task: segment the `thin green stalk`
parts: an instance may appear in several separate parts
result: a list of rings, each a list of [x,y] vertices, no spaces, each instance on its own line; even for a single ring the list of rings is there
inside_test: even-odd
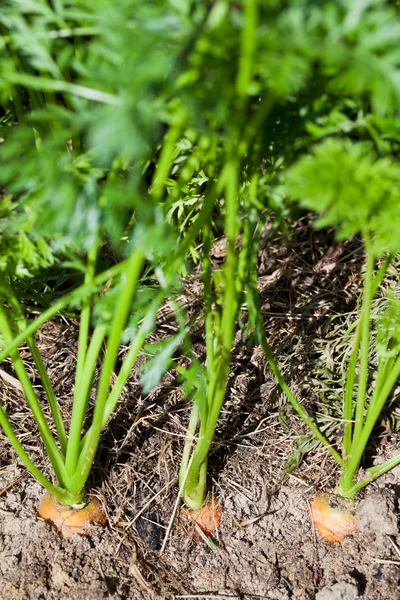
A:
[[[343,451],[345,462],[351,451],[353,425],[353,398],[355,375],[360,344],[363,315],[361,315],[354,334],[353,347],[349,363],[347,374],[345,391],[343,412],[344,424]],[[372,282],[371,300],[374,298],[393,258],[390,254],[382,264],[379,269]]]
[[[80,379],[76,377],[75,382],[74,399],[73,404],[72,415],[66,454],[66,470],[70,477],[74,476],[79,455],[82,430],[84,420],[86,412],[95,370],[96,363],[103,343],[106,331],[106,326],[101,324],[96,326],[89,345]]]
[[[225,272],[225,291],[221,321],[217,331],[209,325],[211,331],[207,332],[207,313],[206,317],[206,333],[210,337],[207,349],[207,364],[210,353],[213,358],[212,368],[208,373],[207,400],[206,407],[207,411],[201,421],[197,444],[193,451],[188,472],[182,465],[181,477],[186,476],[183,496],[187,505],[192,508],[197,508],[202,505],[205,499],[207,466],[208,456],[211,444],[214,437],[216,426],[225,397],[233,341],[240,297],[243,289],[243,284],[247,276],[248,260],[252,237],[257,226],[251,227],[249,219],[245,221],[241,251],[237,258],[235,247],[237,237],[238,193],[238,183],[237,174],[240,166],[232,159],[227,165],[225,174],[226,188],[226,213],[225,230],[228,240],[228,247]],[[258,179],[258,175],[254,175],[251,180],[249,190],[249,197],[256,193]],[[184,463],[188,466],[191,446],[185,445],[184,456]],[[215,335],[220,341],[220,350],[217,356],[214,349]],[[205,293],[206,301],[211,292],[205,285]],[[209,264],[206,260],[205,266],[206,275]]]
[[[4,409],[3,405],[0,402],[0,424],[3,429],[6,436],[24,465],[43,487],[56,497],[60,502],[68,505],[72,505],[81,503],[83,499],[80,495],[74,495],[59,486],[56,486],[51,483],[35,465],[26,452],[15,434]]]
[[[81,380],[86,357],[90,324],[91,304],[91,296],[89,295],[83,299],[81,312],[79,332],[76,371],[75,381],[77,382]],[[84,283],[88,285],[93,284],[96,263],[99,246],[98,241],[89,251]]]
[[[37,397],[31,383],[22,360],[17,350],[14,350],[10,355],[17,376],[21,384],[30,409],[33,415],[51,463],[57,477],[62,486],[66,487],[68,480],[62,455],[58,449]],[[0,329],[7,344],[13,339],[13,334],[7,319],[4,309],[0,305]]]
[[[229,370],[230,356],[225,353],[221,355],[219,366],[216,370],[216,374],[219,376],[215,385],[212,401],[208,403],[211,406],[207,421],[201,425],[196,446],[193,452],[190,466],[188,471],[183,494],[184,502],[191,508],[199,508],[204,502],[206,494],[206,476],[208,455],[215,432],[215,429],[223,403],[225,397],[227,380]]]
[[[149,331],[149,327],[143,327],[143,329],[138,332],[124,360],[115,382],[112,388],[105,405],[102,423],[102,428],[105,425],[112,413],[117,403],[128,378],[137,359],[138,355],[144,344]]]
[[[275,361],[272,351],[267,341],[264,333],[263,332],[261,343],[264,353],[273,372],[281,388],[304,422],[311,430],[316,437],[327,449],[340,466],[344,469],[344,462],[342,458],[325,437],[314,422],[306,409],[301,405],[285,382]]]
[[[180,487],[184,484],[191,454],[193,442],[195,439],[195,435],[198,423],[200,418],[198,405],[195,403],[193,407],[187,430],[188,434],[185,441],[182,457],[179,476],[179,483]]]
[[[258,20],[258,13],[257,0],[245,0],[244,12],[245,24],[242,31],[241,38],[241,42],[239,66],[236,84],[236,91],[244,104],[248,93],[252,77],[253,65],[253,59],[256,48],[256,42],[257,38],[255,34]]]
[[[65,457],[67,442],[67,438],[61,411],[48,375],[45,365],[34,340],[30,338],[28,342],[29,347],[34,360],[47,397],[60,444],[62,453]]]
[[[371,409],[376,403],[377,399],[380,395],[381,391],[395,364],[395,357],[391,357],[379,361],[378,369],[376,377],[375,384],[373,391],[366,414],[365,423],[368,419],[368,415],[370,414]]]
[[[352,453],[357,446],[362,430],[364,421],[365,401],[368,381],[369,359],[370,329],[370,320],[373,285],[374,255],[371,246],[367,237],[365,235],[365,243],[367,254],[367,267],[365,276],[364,293],[364,298],[362,307],[361,328],[360,353],[360,359],[359,376],[354,427],[352,444],[350,452]]]
[[[165,136],[164,141],[152,182],[151,188],[152,196],[155,202],[161,200],[170,171],[172,166],[174,154],[176,150],[176,144],[182,131],[186,119],[186,115],[183,111],[179,116],[176,123],[170,128]]]
[[[110,381],[117,357],[121,335],[130,311],[137,284],[142,268],[144,260],[144,254],[142,250],[136,249],[132,253],[127,262],[123,276],[127,279],[115,311],[115,315],[111,327],[104,360],[101,371],[92,423],[85,448],[80,454],[75,475],[72,480],[69,489],[74,493],[78,493],[85,484],[95,457],[103,422],[104,411],[109,391]]]
[[[389,459],[383,463],[371,467],[365,470],[368,475],[367,479],[370,475],[378,477],[390,470],[396,466],[400,463],[400,454],[396,455],[396,456]]]
[[[18,86],[14,85],[13,93],[12,98],[16,114],[18,121],[19,124],[24,124],[25,120],[25,115],[22,101]]]
[[[251,262],[250,254],[251,250],[255,251],[254,244],[254,240],[259,224],[259,218],[251,218],[251,215],[249,214],[243,226],[243,234],[242,245],[238,261],[236,284],[236,290],[238,295],[242,295],[245,282],[248,277],[248,272]],[[259,174],[255,173],[251,178],[248,193],[246,209],[250,214],[252,201],[256,196],[259,178]]]
[[[126,267],[127,260],[115,265],[99,274],[94,278],[92,284],[83,284],[74,290],[70,292],[58,300],[31,323],[22,331],[18,335],[13,337],[12,341],[7,345],[5,349],[0,352],[0,363],[4,361],[19,345],[31,336],[44,324],[62,310],[76,298],[84,297],[87,294],[92,294],[95,287],[103,284],[117,275]]]
[[[353,417],[353,396],[355,376],[361,336],[361,319],[358,323],[354,336],[353,347],[348,367],[345,391],[343,411],[344,426],[343,447],[343,453],[345,462],[350,454],[351,448],[353,425],[352,421]]]
[[[203,235],[203,259],[202,263],[203,275],[204,297],[204,311],[205,329],[206,351],[206,360],[207,380],[210,381],[215,368],[215,362],[214,347],[215,337],[217,333],[215,327],[215,321],[212,306],[213,298],[211,284],[211,266],[210,261],[211,239],[211,232],[209,227],[205,227]]]
[[[97,327],[91,341],[89,349],[88,344],[91,310],[91,296],[89,295],[83,298],[80,323],[74,391],[73,405],[66,457],[66,468],[70,477],[74,475],[79,453],[79,446],[84,418],[96,363],[105,335],[105,327],[101,326]],[[84,283],[92,286],[94,277],[97,257],[99,246],[98,241],[89,251]]]
[[[124,359],[117,378],[107,399],[104,410],[102,426],[103,428],[111,415],[117,403],[122,391],[135,363],[139,353],[143,346],[147,337],[153,328],[157,312],[166,295],[166,290],[161,290],[150,306],[144,318],[125,358]]]
[[[103,414],[102,427],[104,426],[111,415],[117,403],[124,386],[130,374],[134,364],[147,336],[152,329],[155,317],[158,309],[166,295],[166,291],[162,289],[150,306],[120,369],[118,376],[106,401]],[[171,263],[167,269],[167,274],[176,272],[181,261],[185,259],[187,251],[200,232],[202,228],[208,221],[212,209],[215,196],[215,189],[213,189],[208,199],[203,206],[195,223],[187,234],[180,247],[180,251]],[[83,438],[80,447],[80,453],[83,454],[87,453],[90,428]]]
[[[372,288],[372,297],[374,298],[382,282],[393,259],[393,255],[388,255],[383,262],[378,270],[378,271],[373,279]]]
[[[214,369],[208,382],[207,399],[208,414],[206,422],[201,422],[198,441],[194,450],[185,483],[183,496],[187,505],[192,508],[197,508],[204,503],[206,491],[206,480],[207,458],[214,435],[217,421],[221,410],[225,395],[230,361],[231,351],[234,335],[238,304],[236,289],[236,276],[237,260],[235,245],[237,234],[238,194],[238,159],[231,157],[225,168],[226,200],[225,231],[228,243],[225,271],[225,287],[222,318],[221,319],[221,351],[218,359],[214,359]]]
[[[66,434],[62,416],[52,385],[42,358],[33,337],[29,337],[27,340],[32,356],[34,360],[48,400],[50,408],[56,428],[61,448],[63,455],[65,455],[66,445]],[[21,331],[25,329],[27,322],[12,285],[8,283],[5,277],[0,277],[0,288],[3,289],[9,303],[14,312],[18,330]]]
[[[196,220],[189,231],[186,236],[182,241],[179,247],[179,251],[173,261],[174,267],[177,268],[177,266],[182,260],[186,260],[187,255],[191,246],[203,229],[209,222],[217,195],[220,190],[221,183],[224,179],[224,174],[222,174],[220,179],[217,184],[212,186],[205,198],[204,203],[198,215]],[[1,360],[1,353],[0,355],[0,362]]]
[[[359,467],[364,451],[377,420],[400,374],[400,357],[398,357],[394,364],[387,363],[385,369],[384,377],[382,377],[383,385],[379,391],[376,387],[367,412],[365,423],[359,436],[357,445],[353,444],[351,453],[340,478],[338,489],[340,494],[345,497],[352,496],[355,484],[355,477]]]
[[[381,476],[395,467],[400,463],[400,454],[382,464],[370,468],[365,471],[369,474],[365,478],[348,489],[345,497],[349,498],[353,497],[364,487],[368,484],[377,479]]]

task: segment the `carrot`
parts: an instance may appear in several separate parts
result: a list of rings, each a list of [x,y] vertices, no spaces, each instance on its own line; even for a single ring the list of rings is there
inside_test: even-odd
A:
[[[344,536],[354,534],[357,528],[357,524],[356,517],[347,510],[337,506],[333,506],[326,495],[317,495],[313,500],[311,506],[311,513],[312,519],[317,529],[324,539],[334,542],[340,543]]]
[[[222,520],[222,505],[216,498],[212,497],[209,501],[201,507],[197,509],[193,509],[183,508],[181,512],[184,517],[198,525],[206,535],[211,535],[219,526]]]
[[[96,524],[103,525],[106,519],[106,516],[99,502],[96,498],[92,498],[86,505],[80,508],[75,508],[60,504],[54,496],[47,492],[43,497],[40,504],[38,513],[41,518],[51,523],[64,538],[69,539],[75,534],[88,536],[90,533],[91,526]]]

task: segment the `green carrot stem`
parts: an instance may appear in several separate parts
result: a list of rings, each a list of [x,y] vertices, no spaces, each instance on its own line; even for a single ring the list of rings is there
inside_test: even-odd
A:
[[[378,465],[373,466],[367,469],[366,468],[366,473],[373,476],[375,475],[379,476],[385,473],[396,466],[400,463],[400,454],[399,454]]]
[[[254,229],[250,225],[248,218],[245,223],[243,233],[242,245],[239,257],[236,256],[235,244],[237,236],[237,227],[238,201],[237,197],[238,183],[237,176],[239,165],[232,159],[227,165],[225,174],[227,211],[225,225],[225,230],[228,240],[228,247],[225,272],[225,286],[224,307],[218,332],[213,332],[219,340],[219,331],[221,331],[221,348],[217,356],[212,345],[212,350],[207,348],[207,362],[211,351],[213,358],[213,367],[208,378],[206,419],[202,417],[198,440],[186,474],[186,469],[182,470],[186,477],[183,496],[186,504],[192,508],[198,508],[205,501],[206,485],[207,461],[216,426],[225,397],[236,320],[244,281],[247,276],[246,265]],[[254,194],[257,188],[258,176],[254,175],[251,180],[249,191],[250,196]],[[189,463],[187,455],[184,463]],[[207,260],[205,264],[206,270],[208,266]]]
[[[339,487],[339,492],[343,496],[349,498],[353,497],[364,487],[368,484],[377,479],[381,476],[395,467],[400,463],[400,455],[392,458],[382,464],[367,469],[367,475],[364,479],[345,490],[345,492]]]
[[[83,284],[71,292],[70,292],[58,300],[38,317],[16,336],[14,336],[12,341],[8,344],[5,349],[0,352],[0,363],[4,361],[18,346],[37,331],[40,327],[63,309],[75,299],[83,297],[88,294],[92,294],[95,287],[100,285],[111,279],[120,273],[126,266],[127,260],[115,265],[99,274],[94,278],[92,284]]]
[[[102,422],[102,428],[105,425],[112,413],[117,403],[128,378],[137,359],[138,355],[144,344],[147,336],[149,332],[148,328],[144,328],[138,332],[124,360],[120,370],[106,402]]]
[[[366,423],[368,419],[368,416],[375,405],[381,393],[383,387],[395,364],[395,357],[391,357],[379,361],[378,369],[376,377],[375,385],[373,391],[366,414],[365,421]]]
[[[374,298],[382,282],[393,259],[393,255],[388,255],[385,259],[381,265],[372,281],[372,298]]]
[[[388,361],[385,366],[385,370],[381,380],[383,382],[380,388],[376,388],[376,392],[372,399],[367,412],[365,424],[362,434],[365,437],[364,429],[368,427],[372,429],[376,422],[388,398],[400,375],[400,356],[394,361]]]
[[[225,231],[228,243],[225,270],[225,287],[222,318],[221,319],[221,349],[218,359],[214,359],[214,369],[208,384],[206,404],[208,408],[206,422],[202,421],[197,444],[194,450],[187,475],[183,494],[185,502],[192,508],[198,508],[205,501],[206,479],[206,462],[215,431],[216,424],[224,401],[229,370],[231,351],[234,335],[238,305],[236,289],[236,276],[237,260],[235,246],[238,226],[237,222],[238,206],[237,192],[238,188],[238,160],[233,156],[228,161],[225,167],[226,199]]]
[[[110,385],[110,381],[117,357],[121,335],[130,311],[138,279],[141,273],[144,260],[144,254],[142,250],[136,249],[132,253],[127,262],[123,275],[126,279],[124,288],[121,292],[120,298],[115,310],[115,315],[111,327],[104,360],[101,371],[92,423],[87,440],[87,444],[80,454],[75,475],[72,480],[70,488],[72,492],[77,493],[82,489],[88,476],[95,456],[103,423],[104,410],[108,395]]]
[[[172,166],[174,154],[176,150],[176,144],[182,131],[186,118],[185,114],[183,111],[178,117],[175,124],[170,128],[165,136],[162,148],[154,175],[151,187],[152,193],[152,197],[157,203],[161,198],[165,188],[165,184],[168,178]]]
[[[221,357],[219,367],[217,371],[218,378],[212,400],[209,404],[211,408],[206,422],[200,429],[196,446],[193,452],[185,484],[183,497],[186,504],[191,508],[198,508],[204,503],[206,490],[205,487],[204,470],[211,445],[215,433],[215,429],[223,403],[225,396],[227,379],[229,371],[229,360],[230,354],[224,353]]]
[[[61,411],[52,386],[45,365],[34,340],[30,338],[28,340],[29,347],[36,365],[47,397],[57,433],[63,455],[65,456],[67,442],[67,438],[62,415]]]
[[[384,377],[382,377],[383,384],[381,389],[375,388],[361,433],[356,444],[353,442],[351,452],[343,470],[339,483],[339,493],[346,497],[355,484],[355,477],[359,467],[364,451],[377,420],[400,374],[400,356],[393,364],[387,363],[385,367]]]
[[[186,473],[187,473],[187,477],[184,484],[182,495],[185,504],[190,508],[195,510],[201,507],[205,503],[207,492],[207,473],[208,457],[210,445],[200,446],[195,449],[192,456],[192,460],[198,459],[196,467],[192,470],[192,463],[189,463]],[[202,454],[205,457],[201,458]]]
[[[79,455],[82,429],[87,407],[96,364],[107,329],[105,325],[100,324],[96,326],[89,345],[80,379],[76,377],[75,384],[73,407],[65,462],[67,471],[70,477],[74,475]]]
[[[79,332],[76,371],[75,382],[80,381],[83,372],[86,355],[88,340],[90,323],[91,303],[91,296],[89,295],[83,299],[81,312]],[[84,282],[85,284],[89,285],[93,283],[94,275],[99,244],[98,242],[89,250],[88,259]]]
[[[157,312],[166,295],[167,290],[161,290],[148,309],[146,315],[139,328],[126,356],[123,361],[117,378],[112,388],[105,405],[102,426],[104,426],[111,415],[117,403],[121,393],[136,361],[137,357],[145,342],[146,338],[153,329]]]
[[[273,372],[282,390],[307,426],[308,426],[323,446],[325,446],[333,457],[342,468],[344,467],[344,463],[343,459],[321,432],[318,427],[313,421],[307,410],[301,405],[285,382],[281,374],[274,357],[271,349],[267,341],[264,332],[262,335],[261,343],[264,353]]]
[[[12,98],[16,114],[18,121],[19,124],[24,124],[25,120],[25,115],[22,101],[18,86],[14,85],[13,93]]]
[[[217,184],[212,186],[205,198],[204,203],[198,215],[196,220],[180,244],[178,253],[173,260],[174,267],[176,268],[179,263],[186,260],[187,254],[191,246],[203,229],[209,222],[217,195],[220,190],[221,182],[223,179],[223,174]],[[0,355],[0,362],[1,360],[1,353]]]
[[[244,5],[244,25],[241,36],[241,43],[239,65],[236,83],[236,92],[240,101],[239,109],[243,108],[249,91],[249,86],[251,82],[253,69],[253,59],[256,49],[256,45],[257,37],[255,33],[257,27],[258,13],[257,0],[245,0]]]
[[[211,311],[212,301],[213,297],[211,287],[211,272],[210,253],[211,249],[212,241],[211,231],[209,226],[205,226],[203,230],[203,249],[202,247],[203,255],[202,261],[203,279],[204,290],[205,300],[205,311],[208,315]]]
[[[79,446],[84,418],[86,410],[96,362],[105,336],[105,327],[101,326],[97,327],[90,344],[90,355],[89,357],[88,343],[91,309],[91,296],[89,295],[83,299],[82,304],[79,333],[73,404],[66,459],[66,467],[68,474],[72,477],[75,471],[79,453]],[[84,283],[88,285],[93,284],[96,263],[99,246],[97,241],[89,251]]]
[[[40,484],[52,494],[62,503],[71,505],[74,504],[79,504],[83,498],[79,495],[72,495],[67,490],[52,484],[38,468],[30,458],[16,436],[2,404],[0,402],[0,424],[6,436],[24,465],[28,470],[37,480]]]
[[[66,448],[66,434],[62,416],[52,385],[42,358],[39,351],[34,338],[30,336],[27,340],[32,356],[34,360],[47,397],[52,415],[56,428],[62,452],[64,455]],[[13,287],[4,277],[0,277],[0,288],[3,289],[9,303],[14,312],[19,332],[23,330],[27,327],[27,322],[21,306],[18,300]]]
[[[356,330],[354,336],[353,347],[349,363],[347,374],[345,391],[343,412],[344,422],[343,452],[345,461],[350,453],[351,449],[353,425],[352,421],[353,417],[353,398],[355,375],[360,344],[363,316],[362,314],[357,324]],[[384,261],[372,281],[371,301],[376,294],[382,281],[393,258],[390,254]]]
[[[344,425],[343,448],[344,459],[346,461],[351,449],[353,425],[352,421],[353,415],[353,396],[355,376],[361,336],[361,319],[357,324],[356,330],[354,336],[353,347],[349,363],[347,374],[343,410]]]
[[[154,320],[158,309],[166,295],[166,290],[161,290],[150,306],[135,338],[124,360],[115,383],[114,384],[105,404],[102,422],[102,428],[104,426],[111,415],[117,403],[124,386],[130,374],[134,364],[147,336],[153,328]],[[180,248],[180,252],[175,257],[167,269],[167,274],[176,272],[182,260],[186,259],[187,250],[198,235],[203,227],[208,221],[212,209],[216,191],[215,187],[211,192],[209,197],[203,206],[195,223],[191,228],[184,239]],[[80,454],[86,454],[88,447],[89,435],[91,431],[91,427],[84,437],[80,445]]]
[[[214,349],[215,338],[218,334],[215,327],[215,321],[212,306],[213,299],[211,279],[212,279],[210,258],[211,242],[211,232],[209,227],[206,227],[203,232],[203,258],[202,263],[204,294],[204,312],[205,330],[206,352],[206,359],[207,381],[211,381],[212,374],[215,370],[215,364],[216,359]],[[211,393],[207,397],[212,398]],[[205,405],[207,412],[209,407]]]
[[[364,420],[365,402],[368,380],[369,358],[370,328],[370,320],[373,284],[374,255],[367,236],[365,236],[365,243],[367,254],[367,267],[365,276],[364,293],[364,299],[362,307],[360,351],[360,359],[359,376],[354,427],[352,444],[350,452],[352,453],[354,448],[357,447],[363,426]]]
[[[182,457],[179,475],[179,485],[181,488],[184,484],[184,482],[188,468],[191,453],[193,442],[195,438],[196,429],[200,418],[198,405],[195,403],[193,407],[188,426],[187,430],[188,434],[185,441]]]
[[[10,356],[12,360],[16,374],[21,384],[30,409],[33,415],[51,463],[57,477],[62,486],[66,487],[68,480],[62,455],[58,449],[37,397],[31,383],[22,360],[17,350],[14,350]],[[13,334],[3,307],[0,305],[0,329],[6,342],[9,343],[13,338]]]

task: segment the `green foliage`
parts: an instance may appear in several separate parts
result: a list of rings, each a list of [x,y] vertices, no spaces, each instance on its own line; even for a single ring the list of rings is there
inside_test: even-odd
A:
[[[186,393],[195,400],[181,472],[185,499],[195,505],[204,500],[208,454],[226,389],[236,324],[245,300],[250,312],[248,328],[262,342],[263,328],[258,299],[255,261],[264,221],[276,218],[272,230],[291,209],[285,194],[322,214],[319,224],[337,226],[341,238],[360,232],[373,253],[368,269],[371,286],[374,259],[399,250],[398,187],[400,171],[394,158],[399,148],[400,53],[396,7],[389,0],[292,1],[260,0],[197,2],[190,0],[132,0],[87,2],[83,0],[3,0],[0,21],[0,188],[7,190],[0,203],[0,291],[21,324],[21,333],[9,332],[9,312],[0,310],[0,325],[7,347],[2,354],[11,356],[40,424],[39,404],[17,357],[18,344],[27,340],[46,389],[58,433],[58,443],[44,426],[40,431],[60,485],[55,492],[68,503],[82,495],[100,433],[155,322],[156,312],[163,299],[180,291],[180,277],[198,263],[203,271],[207,360],[202,372],[196,360],[181,375]],[[67,435],[32,335],[40,324],[66,306],[82,311],[72,421]],[[64,282],[68,271],[78,273],[77,289],[64,294],[31,325],[24,322],[10,277],[43,276],[42,268],[59,263]],[[185,320],[177,314],[181,332],[156,348],[142,380],[146,392],[159,381],[181,342],[186,352]],[[107,346],[98,387],[93,421],[86,436],[82,436],[82,426],[97,359],[104,341]],[[277,379],[319,440],[330,445],[287,388],[275,365]],[[226,239],[226,257],[222,264],[213,264],[212,242],[223,235]],[[131,343],[111,390],[111,378],[121,342]],[[21,458],[45,486],[51,485],[32,465],[16,439],[12,438]],[[3,426],[12,437],[5,414],[0,412]],[[264,340],[267,356],[274,359]]]
[[[35,216],[24,209],[20,204],[13,201],[10,195],[0,198],[0,272],[15,277],[31,276],[40,269],[47,267],[53,263],[53,254],[51,248],[44,237],[33,231],[35,224]]]
[[[345,139],[329,139],[316,146],[312,154],[302,157],[286,174],[286,190],[293,199],[300,199],[305,207],[322,214],[316,225],[321,227],[332,226],[337,228],[341,240],[357,233],[366,235],[373,231],[375,251],[380,255],[388,251],[394,254],[400,250],[400,240],[397,233],[400,227],[400,215],[398,209],[400,201],[400,166],[392,157],[378,158],[371,148],[371,144],[355,143]]]
[[[183,340],[185,332],[179,332],[178,334],[170,338],[168,341],[159,343],[151,347],[146,347],[146,352],[151,352],[154,356],[143,365],[143,373],[141,379],[141,384],[144,394],[146,394],[158,384],[163,376],[170,366],[171,360],[176,350]]]
[[[290,473],[294,471],[302,462],[305,455],[320,445],[319,441],[315,439],[314,434],[305,434],[297,437],[294,443],[290,453],[285,462],[282,470],[286,473]]]
[[[383,310],[377,315],[376,332],[376,347],[377,353],[380,359],[396,358],[400,352],[400,300],[396,296],[394,291],[389,290],[386,300],[386,305]]]

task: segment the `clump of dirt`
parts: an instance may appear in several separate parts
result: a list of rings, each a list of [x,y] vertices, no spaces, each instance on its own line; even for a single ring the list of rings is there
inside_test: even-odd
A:
[[[357,508],[357,515],[358,527],[360,531],[373,534],[377,536],[381,535],[386,536],[396,536],[399,531],[398,514],[396,510],[397,499],[394,490],[386,489],[382,489],[384,490],[372,492],[360,502]]]
[[[327,586],[320,591],[316,595],[316,600],[353,600],[359,597],[357,586],[354,584],[343,582],[339,582],[331,586]]]

